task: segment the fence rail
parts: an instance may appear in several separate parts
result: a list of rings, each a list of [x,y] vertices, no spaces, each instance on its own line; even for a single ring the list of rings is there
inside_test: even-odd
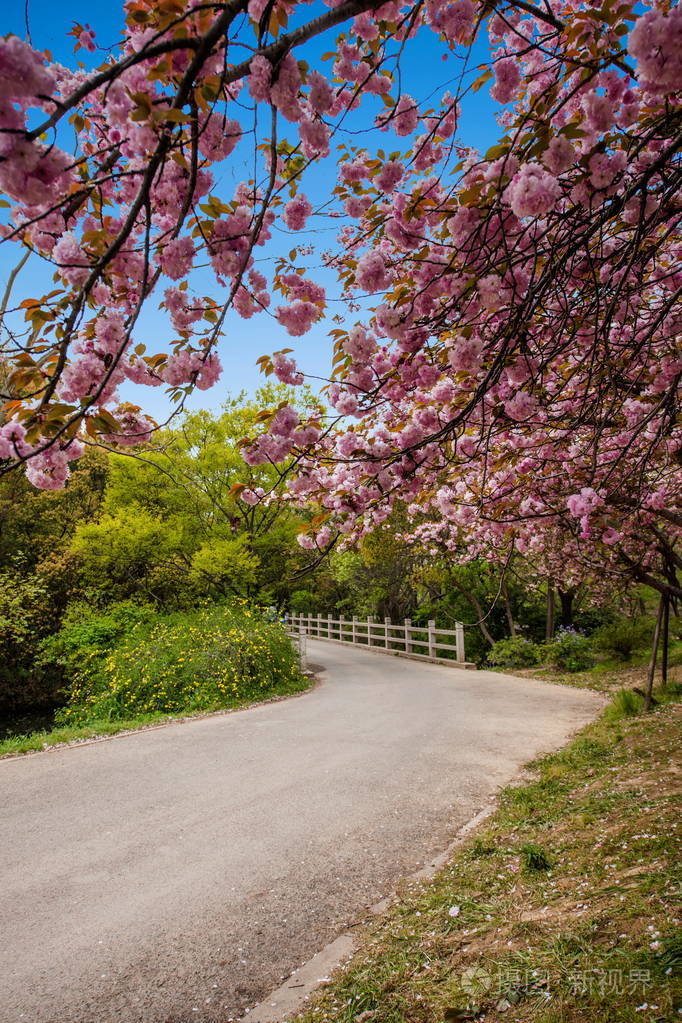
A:
[[[372,616],[362,619],[357,616],[335,618],[331,615],[291,614],[286,615],[287,628],[301,636],[357,645],[395,654],[428,660],[439,660],[469,668],[476,667],[466,661],[463,624],[457,622],[452,630],[437,628],[433,620],[424,625],[413,625],[411,619],[405,619],[403,623],[394,623],[388,618],[378,622]]]

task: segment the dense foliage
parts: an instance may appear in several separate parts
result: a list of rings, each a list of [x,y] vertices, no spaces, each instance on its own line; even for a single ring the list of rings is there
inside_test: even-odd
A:
[[[239,500],[238,480],[256,489],[278,482],[274,467],[245,468],[239,459],[238,440],[256,417],[261,400],[277,400],[279,393],[270,390],[253,403],[240,399],[227,404],[222,414],[188,413],[177,430],[167,431],[162,448],[134,458],[90,449],[79,462],[64,490],[41,493],[16,474],[0,481],[0,717],[33,707],[69,704],[73,719],[83,714],[84,693],[89,687],[93,713],[125,715],[148,708],[179,710],[182,705],[212,705],[224,696],[208,652],[183,662],[194,674],[168,672],[183,643],[183,626],[205,642],[209,623],[216,626],[215,651],[231,658],[225,678],[244,696],[245,675],[236,648],[226,645],[220,620],[226,600],[245,599],[258,606],[326,613],[412,619],[416,625],[434,618],[443,628],[464,621],[468,659],[514,669],[548,657],[542,642],[553,635],[548,610],[556,604],[556,624],[598,634],[595,650],[626,658],[652,638],[651,605],[644,591],[624,590],[605,599],[597,580],[566,591],[549,584],[533,558],[517,558],[504,567],[480,558],[459,564],[444,550],[435,554],[405,540],[406,514],[400,510],[354,549],[334,553],[311,569],[296,538],[318,512],[314,504],[299,513],[288,504],[252,505]],[[193,695],[192,677],[203,679],[201,693]],[[148,692],[150,680],[167,685]],[[201,624],[191,618],[203,606]],[[108,668],[104,657],[117,650]]]
[[[239,399],[217,414],[189,413],[177,429],[165,432],[163,447],[133,458],[90,449],[79,461],[64,490],[39,493],[18,475],[0,480],[0,717],[67,704],[61,714],[68,725],[219,706],[292,686],[291,651],[276,628],[246,608],[236,618],[235,599],[254,607],[272,606],[271,618],[284,610],[411,619],[416,626],[432,619],[446,629],[463,620],[468,660],[510,669],[551,662],[571,671],[598,655],[627,659],[652,640],[651,596],[630,587],[605,595],[599,579],[584,578],[580,586],[563,590],[547,579],[537,559],[516,557],[504,566],[480,557],[460,564],[444,549],[435,553],[405,539],[406,513],[401,508],[353,549],[337,552],[311,566],[296,539],[320,510],[313,504],[298,512],[288,504],[249,504],[238,499],[245,478],[253,488],[280,485],[274,467],[243,468],[237,441],[256,417],[259,404]],[[596,635],[592,643],[570,629]],[[278,392],[266,392],[260,399],[277,400]]]
[[[558,668],[562,668],[570,672],[578,672],[587,669],[594,663],[594,654],[592,646],[587,637],[573,629],[561,629],[551,642],[547,644],[547,658],[550,664]]]
[[[487,659],[491,665],[503,668],[522,667],[529,667],[537,664],[540,659],[540,651],[538,645],[529,640],[522,638],[511,638],[497,641],[492,647]]]
[[[256,402],[231,400],[218,415],[200,412],[186,415],[176,429],[165,432],[159,449],[136,458],[89,449],[77,464],[65,490],[38,492],[23,478],[13,473],[0,480],[0,715],[23,706],[59,704],[84,659],[115,642],[141,619],[235,598],[250,599],[256,606],[286,605],[294,576],[305,556],[294,537],[306,518],[287,507],[252,507],[237,498],[245,476],[236,442],[255,421],[261,402],[282,397],[276,389],[263,390]],[[272,487],[274,470],[262,466],[245,474],[253,488]]]
[[[593,638],[596,649],[622,661],[630,661],[636,651],[648,647],[651,637],[651,624],[645,618],[638,618],[617,620],[605,625],[596,632]]]

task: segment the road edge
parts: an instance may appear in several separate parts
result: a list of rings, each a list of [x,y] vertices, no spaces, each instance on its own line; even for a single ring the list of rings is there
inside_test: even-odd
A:
[[[279,1023],[301,1012],[309,998],[330,978],[331,973],[344,965],[358,948],[355,934],[350,930],[346,930],[325,946],[299,968],[295,969],[281,985],[255,1006],[247,1010],[239,1020],[251,1023]],[[497,794],[491,794],[487,804],[465,823],[459,827],[445,849],[431,858],[429,862],[411,874],[401,878],[401,883],[408,881],[427,881],[445,866],[456,849],[473,830],[494,813],[497,807]],[[397,890],[369,908],[366,913],[377,916],[383,914],[399,897]],[[364,922],[360,920],[354,927]]]
[[[220,710],[168,718],[162,721],[150,723],[136,728],[122,730],[109,735],[94,736],[82,739],[75,739],[66,743],[56,743],[37,750],[28,750],[24,752],[10,752],[0,755],[0,764],[7,761],[13,761],[72,749],[76,749],[100,743],[137,735],[148,731],[162,729],[170,726],[195,722],[217,717],[222,717],[239,713],[259,707],[304,697],[316,691],[323,683],[324,669],[314,665],[314,670],[302,672],[310,679],[310,685],[299,691],[276,696],[235,707]]]
[[[289,975],[280,986],[241,1016],[235,1019],[235,1023],[282,1023],[302,1012],[306,1003],[320,987],[331,979],[331,973],[345,966],[360,946],[353,930],[365,923],[369,916],[380,916],[401,898],[397,886],[390,894],[366,909],[366,915],[354,923]],[[417,870],[400,878],[398,884],[413,881],[427,882],[446,866],[455,851],[476,828],[495,813],[498,808],[500,788],[488,796],[486,804],[472,817],[457,829],[445,848],[431,857],[428,862]],[[504,787],[521,785],[533,776],[527,764],[521,764]],[[586,723],[572,728],[563,741],[555,749],[545,750],[540,756],[562,749],[569,745],[586,725]],[[603,698],[596,701],[600,705],[591,721],[597,720],[603,712],[608,701],[602,693],[586,690],[592,696]]]

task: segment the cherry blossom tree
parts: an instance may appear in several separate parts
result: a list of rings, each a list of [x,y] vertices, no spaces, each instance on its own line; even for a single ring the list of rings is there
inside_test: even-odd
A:
[[[249,461],[297,451],[299,471],[288,487],[295,498],[317,499],[323,510],[316,530],[299,541],[312,549],[362,536],[385,520],[396,500],[407,505],[414,520],[413,540],[504,562],[514,550],[532,555],[546,576],[572,585],[587,574],[607,580],[626,574],[659,590],[664,601],[682,596],[678,579],[682,448],[679,415],[682,236],[680,232],[682,9],[662,2],[643,13],[630,3],[554,3],[537,10],[525,4],[476,10],[463,35],[487,28],[492,63],[474,85],[490,81],[504,134],[484,156],[454,141],[460,97],[453,95],[438,113],[417,113],[419,130],[404,160],[384,162],[364,150],[342,165],[338,193],[354,222],[342,229],[343,251],[334,261],[350,299],[371,292],[375,301],[367,319],[336,333],[336,375],[327,396],[337,416],[311,448],[300,445],[293,425],[278,411],[268,431],[246,448]],[[447,9],[452,15],[465,9],[457,3]]]
[[[334,374],[326,395],[333,416],[305,421],[288,405],[271,411],[266,432],[244,447],[250,463],[294,459],[291,499],[318,501],[323,511],[302,546],[324,550],[340,537],[346,543],[385,521],[397,499],[410,508],[417,538],[504,559],[513,548],[547,560],[547,572],[627,572],[668,596],[682,597],[677,577],[680,506],[679,348],[682,8],[665,0],[643,7],[628,0],[525,2],[329,0],[327,9],[281,0],[218,3],[181,0],[128,0],[122,49],[92,73],[60,67],[14,36],[0,42],[0,184],[11,205],[5,236],[55,264],[55,290],[23,301],[26,331],[4,324],[2,457],[7,472],[22,464],[37,487],[61,487],[87,439],[126,445],[147,440],[155,426],[140,408],[118,403],[117,388],[126,380],[169,387],[179,405],[190,388],[211,386],[221,370],[215,348],[228,312],[272,315],[291,336],[302,336],[325,313],[326,292],[290,251],[269,279],[255,267],[254,251],[268,242],[275,222],[305,238],[314,202],[302,190],[308,165],[327,158],[338,126],[364,108],[397,151],[343,147],[331,203],[340,223],[338,248],[323,257],[337,272],[356,325],[335,327]],[[427,106],[401,90],[400,65],[419,32],[431,32],[458,64],[449,90]],[[483,155],[467,145],[458,128],[467,94],[485,88],[499,107],[500,141]],[[157,290],[173,329],[168,352],[151,354],[133,337],[141,310]],[[228,196],[214,190],[214,171],[246,144],[254,151],[255,172]],[[301,383],[304,375],[286,350],[263,359],[263,368],[287,384]],[[339,25],[344,29],[327,60],[305,63],[306,43]],[[209,264],[217,285],[210,297],[196,294],[191,269]],[[76,26],[77,44],[93,51],[93,30]]]

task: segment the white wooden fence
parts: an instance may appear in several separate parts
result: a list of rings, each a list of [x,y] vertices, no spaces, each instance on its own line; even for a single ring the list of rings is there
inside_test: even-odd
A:
[[[370,617],[335,618],[331,615],[289,613],[286,617],[287,626],[291,631],[312,638],[364,646],[379,651],[420,659],[443,662],[458,667],[475,668],[475,665],[466,661],[463,624],[458,622],[452,630],[437,628],[433,620],[424,625],[415,627],[410,619],[405,619],[403,623],[397,624],[386,618],[382,622]]]

